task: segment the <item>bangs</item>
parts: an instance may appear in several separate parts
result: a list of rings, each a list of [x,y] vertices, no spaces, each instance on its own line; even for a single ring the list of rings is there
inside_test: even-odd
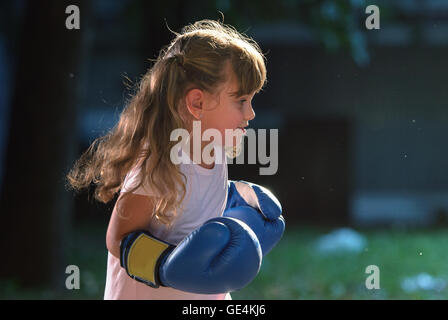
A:
[[[237,56],[232,62],[233,68],[238,80],[238,91],[234,93],[236,97],[247,95],[253,93],[258,93],[262,89],[266,82],[266,68],[263,56],[257,52],[244,52],[244,54]]]

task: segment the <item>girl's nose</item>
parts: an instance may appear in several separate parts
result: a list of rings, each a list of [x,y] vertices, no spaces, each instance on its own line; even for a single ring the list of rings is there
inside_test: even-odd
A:
[[[249,105],[251,106],[247,109],[249,110],[247,114],[246,115],[246,119],[249,121],[254,119],[255,117],[255,113],[252,107],[252,105]]]

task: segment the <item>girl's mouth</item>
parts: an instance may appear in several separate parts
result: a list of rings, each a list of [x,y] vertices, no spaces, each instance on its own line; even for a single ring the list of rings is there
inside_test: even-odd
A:
[[[246,134],[246,129],[242,127],[238,127],[239,130],[240,128],[243,132],[243,134]]]

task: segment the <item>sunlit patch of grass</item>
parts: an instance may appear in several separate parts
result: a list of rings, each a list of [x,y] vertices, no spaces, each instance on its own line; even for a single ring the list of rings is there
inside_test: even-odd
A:
[[[414,292],[405,292],[401,286],[403,279],[425,272],[434,277],[444,279],[448,284],[448,255],[445,248],[448,243],[448,234],[445,229],[400,231],[388,230],[357,230],[366,237],[367,243],[366,248],[361,252],[357,253],[343,252],[328,254],[323,254],[316,249],[316,241],[329,230],[313,229],[294,229],[290,228],[276,248],[266,256],[259,274],[251,284],[242,290],[232,293],[233,299],[448,299],[448,289],[439,291],[433,290],[418,290]],[[365,274],[368,265],[377,265],[380,271],[380,289],[367,289],[365,284],[366,278],[371,274]]]
[[[264,259],[260,272],[254,281],[243,289],[231,294],[233,299],[401,299],[448,299],[448,287],[443,290],[419,290],[407,293],[400,285],[405,277],[411,277],[423,272],[443,280],[448,284],[448,255],[447,251],[448,233],[446,229],[418,230],[356,230],[366,238],[367,244],[363,251],[356,253],[341,252],[330,254],[322,254],[316,247],[316,241],[331,230],[315,228],[295,228],[289,227],[281,241]],[[80,290],[67,290],[62,282],[60,291],[48,288],[22,289],[14,279],[0,279],[0,299],[103,299],[107,261],[107,251],[105,245],[106,225],[82,224],[73,227],[74,233],[68,249],[67,263],[79,266],[81,281]],[[368,265],[377,265],[380,271],[380,289],[367,290],[365,282],[368,275],[365,271]]]

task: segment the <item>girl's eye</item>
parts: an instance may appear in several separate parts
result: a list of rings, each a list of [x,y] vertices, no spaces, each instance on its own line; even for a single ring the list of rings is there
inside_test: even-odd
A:
[[[248,100],[242,99],[244,100],[240,100],[240,103],[243,104]]]

